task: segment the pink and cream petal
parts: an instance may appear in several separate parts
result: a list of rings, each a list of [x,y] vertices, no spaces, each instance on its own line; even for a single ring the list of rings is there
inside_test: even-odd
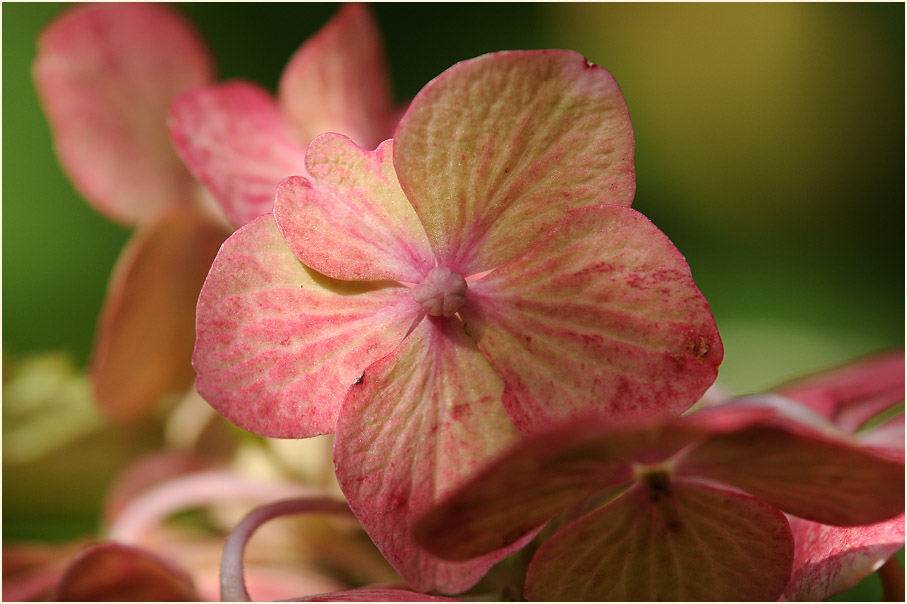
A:
[[[167,205],[191,202],[194,182],[173,150],[167,135],[166,119],[168,103],[183,90],[209,82],[214,77],[210,53],[193,27],[173,9],[157,4],[114,3],[78,6],[69,10],[51,24],[39,38],[33,70],[37,91],[50,125],[60,163],[78,190],[98,211],[122,223],[135,224]]]
[[[178,152],[194,175],[206,185],[234,225],[240,226],[261,215],[272,212],[277,185],[288,176],[305,175],[305,147],[294,139],[292,127],[268,92],[253,83],[235,81],[195,89],[180,96],[170,105],[169,124],[171,137]]]
[[[905,358],[903,349],[884,353],[865,360],[814,376],[782,387],[779,392],[808,406],[831,420],[841,428],[851,433],[856,431],[866,422],[881,412],[905,399]]]
[[[320,133],[333,132],[345,134],[365,149],[373,149],[382,141],[391,137],[396,124],[391,103],[390,80],[378,27],[369,8],[361,3],[344,4],[335,16],[294,54],[281,76],[278,92],[278,101],[283,111],[294,123],[301,143],[306,144]]]
[[[246,225],[224,242],[199,296],[196,345],[193,361],[198,374],[196,386],[200,394],[216,409],[234,424],[260,435],[287,438],[302,438],[332,432],[346,392],[370,363],[390,352],[399,344],[422,309],[413,301],[408,289],[385,284],[354,284],[332,280],[303,266],[286,245],[272,216],[263,216]]]
[[[683,473],[721,482],[741,489],[791,514],[822,523],[848,526],[881,522],[904,512],[904,461],[875,454],[856,443],[829,436],[795,424],[754,426],[728,434],[716,435],[706,440],[686,455],[681,466]]]
[[[612,75],[571,51],[509,51],[485,55],[453,66],[422,88],[396,130],[395,162],[401,185],[422,220],[440,264],[465,276],[492,269],[524,252],[574,208],[601,204],[630,205],[635,191],[634,140],[625,101]]]
[[[194,342],[195,308],[198,295],[210,266],[226,236],[221,226],[191,206],[166,211],[151,218],[138,229],[121,254],[114,269],[100,317],[92,356],[90,373],[97,400],[108,416],[116,420],[133,420],[149,412],[164,394],[181,391],[191,386],[194,375],[191,359]]]
[[[748,496],[678,481],[670,484],[670,493],[653,501],[648,489],[638,485],[604,507],[573,522],[543,544],[531,562],[527,575],[525,594],[529,601],[649,601],[668,600],[691,601],[773,601],[781,594],[790,575],[793,545],[787,521],[780,512]]]
[[[852,527],[840,527],[821,524],[794,517],[789,518],[795,544],[793,569],[790,581],[784,591],[783,599],[790,601],[824,601],[855,586],[861,580],[877,570],[882,564],[904,546],[904,513],[892,519],[871,525]]]
[[[611,206],[578,209],[527,253],[472,283],[462,313],[467,329],[505,381],[504,404],[516,426],[525,434],[541,430],[554,421],[571,419],[591,411],[612,420],[679,414],[693,404],[714,381],[724,350],[708,304],[693,281],[683,256],[655,226],[633,209]]]
[[[333,278],[347,280],[398,280],[418,283],[434,265],[434,258],[423,227],[399,186],[393,166],[392,141],[386,141],[373,151],[362,150],[346,137],[338,134],[326,134],[315,139],[307,151],[306,164],[313,181],[296,177],[281,183],[277,193],[274,214],[282,235],[297,257],[308,266]]]
[[[376,545],[408,584],[417,591],[439,590],[443,593],[457,593],[472,587],[494,563],[524,544],[526,540],[466,562],[445,562],[419,547],[410,534],[417,519],[516,439],[516,432],[500,406],[501,380],[455,321],[425,318],[394,352],[366,369],[361,383],[351,388],[337,425],[334,454],[338,479],[351,507]]]

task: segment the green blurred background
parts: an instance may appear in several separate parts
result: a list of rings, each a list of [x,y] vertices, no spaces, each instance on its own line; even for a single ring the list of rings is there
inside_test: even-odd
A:
[[[634,205],[664,231],[687,257],[696,280],[711,304],[727,350],[718,380],[736,395],[767,388],[796,376],[904,343],[904,4],[686,4],[500,4],[376,4],[374,10],[385,35],[397,98],[410,99],[427,81],[457,61],[491,51],[520,48],[569,48],[611,71],[624,91],[636,134],[637,197]],[[65,4],[2,4],[3,125],[2,296],[4,350],[12,359],[34,351],[63,349],[84,367],[109,272],[129,233],[98,215],[79,198],[60,171],[29,75],[37,33]],[[212,45],[222,78],[247,78],[274,90],[288,56],[336,10],[335,4],[197,4],[179,5]],[[56,467],[43,476],[4,469],[4,536],[63,538],[95,524],[97,505],[109,470],[125,461],[98,456],[96,477],[80,479],[70,504],[35,504],[71,476],[71,467]]]

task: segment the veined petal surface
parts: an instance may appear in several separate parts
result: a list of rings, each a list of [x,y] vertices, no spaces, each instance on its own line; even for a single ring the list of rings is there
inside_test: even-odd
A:
[[[861,580],[877,570],[879,566],[904,546],[905,536],[904,513],[892,519],[871,525],[852,527],[830,526],[793,517],[789,519],[795,543],[793,569],[790,581],[784,591],[783,598],[789,601],[824,601],[855,586]]]
[[[575,418],[593,411],[606,420],[678,414],[692,405],[713,382],[724,350],[707,302],[694,284],[684,257],[654,225],[633,209],[609,206],[576,210],[527,253],[472,283],[462,312],[467,329],[505,381],[504,403],[515,425],[525,434],[543,429],[553,421]]]
[[[280,111],[275,101],[267,91],[252,83],[237,81],[198,88],[183,94],[171,104],[169,118],[170,132],[176,149],[194,175],[207,186],[233,224],[240,226],[272,210],[277,185],[286,177],[305,174],[305,147],[295,140],[290,123]]]
[[[874,454],[857,444],[797,426],[762,425],[743,429],[733,433],[713,436],[688,453],[680,466],[685,474],[715,480],[741,489],[791,514],[822,523],[848,526],[875,523],[891,518],[904,511],[904,460]]]
[[[282,183],[277,192],[274,215],[283,237],[299,259],[312,268],[333,278],[347,280],[399,280],[418,283],[434,265],[434,258],[423,227],[400,187],[393,166],[392,141],[383,142],[375,151],[362,150],[346,137],[338,134],[325,134],[312,141],[306,155],[306,166],[313,179],[291,178]]]
[[[163,206],[191,201],[194,181],[172,149],[166,127],[167,106],[175,96],[186,89],[207,83],[213,78],[213,67],[207,48],[193,27],[173,9],[157,4],[114,3],[79,6],[68,10],[41,34],[33,70],[37,91],[47,116],[61,165],[80,193],[99,211],[120,223],[135,224]]]
[[[337,425],[334,455],[338,479],[353,511],[384,555],[410,586],[419,591],[436,589],[444,593],[460,593],[475,584],[494,563],[516,548],[506,548],[466,562],[445,562],[416,545],[410,534],[415,520],[513,441],[517,434],[500,405],[501,380],[466,335],[458,321],[425,317],[394,352],[366,369],[361,383],[351,388]]]
[[[272,216],[262,216],[236,232],[221,248],[199,297],[197,316],[197,338],[193,362],[198,374],[196,386],[200,394],[226,418],[243,428],[263,436],[299,438],[332,432],[346,392],[369,364],[396,348],[421,310],[406,288],[383,284],[353,284],[331,280],[303,266],[283,241]]]
[[[424,224],[440,264],[466,276],[491,269],[522,253],[574,208],[601,204],[630,205],[635,191],[633,134],[623,96],[611,75],[572,51],[509,51],[485,55],[453,66],[422,89],[399,124],[395,136],[395,165],[402,186]]]
[[[303,44],[290,60],[281,77],[278,92],[279,103],[284,113],[289,116],[298,132],[299,139],[304,145],[320,133],[333,132],[345,134],[365,149],[373,149],[383,140],[391,137],[396,122],[393,118],[389,75],[379,31],[369,7],[352,3],[343,5],[338,12],[322,29]]]
[[[110,417],[119,420],[132,420],[151,410],[164,393],[186,390],[194,378],[191,361],[194,342],[195,310],[198,295],[213,260],[227,235],[223,228],[198,209],[187,206],[166,211],[151,218],[139,227],[121,254],[114,269],[99,320],[91,363],[91,377],[98,403]]]
[[[667,495],[653,502],[648,490],[638,485],[605,506],[571,523],[543,544],[531,562],[527,575],[525,594],[529,601],[726,601],[730,600],[773,601],[780,595],[789,577],[793,545],[787,521],[781,512],[747,496],[674,480]]]

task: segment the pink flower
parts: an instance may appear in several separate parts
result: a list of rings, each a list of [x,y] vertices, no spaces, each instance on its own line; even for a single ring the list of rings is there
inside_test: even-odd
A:
[[[136,229],[115,265],[99,321],[91,364],[92,381],[99,403],[115,419],[133,419],[147,412],[164,394],[190,387],[194,376],[190,361],[194,338],[195,306],[201,285],[219,246],[234,227],[270,209],[270,202],[237,209],[247,198],[222,200],[223,210],[214,207],[172,149],[167,123],[169,105],[181,93],[210,83],[215,76],[210,53],[196,30],[177,12],[163,4],[124,4],[81,5],[64,11],[41,35],[33,68],[36,87],[48,119],[61,165],[80,193],[103,215]],[[393,127],[387,115],[375,120],[375,91],[387,88],[377,31],[367,10],[359,5],[345,6],[335,19],[299,50],[281,80],[281,104],[302,128],[292,144],[283,145],[285,162],[263,163],[259,150],[264,142],[284,141],[288,134],[276,128],[259,129],[260,123],[274,121],[260,90],[244,83],[223,84],[223,88],[255,95],[257,113],[246,120],[256,127],[242,132],[230,129],[230,157],[245,167],[239,180],[256,183],[269,191],[269,200],[281,178],[300,171],[307,138],[326,128],[380,139],[379,131],[390,133]],[[215,136],[210,123],[186,124],[187,113],[202,99],[221,94],[218,87],[180,96],[172,129],[180,151],[190,156],[193,171],[200,165],[199,152],[184,141],[186,128],[205,126],[205,136]],[[216,120],[221,114],[212,112],[207,116]],[[232,224],[222,218],[225,211]]]
[[[295,438],[334,432],[337,477],[355,513],[388,560],[414,589],[456,593],[470,587],[515,545],[467,562],[447,563],[415,546],[408,533],[415,519],[523,433],[532,435],[555,421],[595,412],[603,420],[676,414],[690,406],[713,381],[723,353],[715,323],[680,254],[660,231],[630,206],[635,188],[632,132],[624,100],[610,74],[568,51],[498,52],[456,65],[427,85],[412,102],[392,139],[367,152],[342,135],[327,134],[313,140],[306,154],[307,177],[289,177],[278,189],[273,216],[259,217],[235,233],[222,247],[199,298],[195,362],[198,391],[233,423],[260,435]]]
[[[785,399],[756,396],[705,409],[683,417],[606,427],[591,420],[583,424],[569,424],[521,443],[428,514],[416,528],[418,540],[437,554],[456,560],[467,559],[515,541],[566,509],[562,527],[538,548],[526,573],[525,596],[530,600],[776,600],[786,589],[795,557],[794,535],[782,510],[818,522],[847,526],[875,523],[903,513],[904,459],[896,460],[861,447]]]
[[[865,429],[867,423],[904,400],[905,378],[904,350],[897,350],[883,354],[785,386],[780,392],[808,406],[847,433],[856,433],[858,440],[865,446],[904,460],[904,410]],[[793,569],[791,579],[784,591],[783,598],[787,600],[812,601],[825,600],[850,588],[883,565],[905,544],[904,512],[894,518],[866,526],[848,527],[823,524],[796,517],[789,518],[795,542]],[[894,565],[895,575],[888,586],[885,577],[886,599],[904,599],[903,573],[896,560],[889,563]]]

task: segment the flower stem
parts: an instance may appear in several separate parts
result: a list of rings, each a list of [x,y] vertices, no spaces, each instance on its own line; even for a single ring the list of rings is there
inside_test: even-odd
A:
[[[904,570],[896,557],[892,556],[877,571],[882,584],[882,601],[889,601],[903,602],[905,599],[905,577]]]
[[[243,571],[243,556],[246,545],[254,532],[264,523],[278,516],[303,513],[324,513],[350,515],[351,512],[346,502],[325,498],[312,498],[308,499],[294,499],[279,501],[256,508],[247,514],[234,528],[228,537],[224,549],[220,571],[221,601],[231,601],[248,602],[252,600],[246,588]]]

